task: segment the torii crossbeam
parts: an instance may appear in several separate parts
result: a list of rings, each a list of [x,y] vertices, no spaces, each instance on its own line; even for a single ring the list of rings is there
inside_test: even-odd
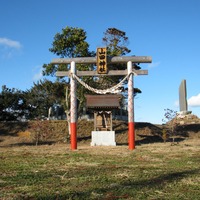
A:
[[[134,97],[133,86],[134,88],[133,77],[135,75],[147,75],[149,70],[134,70],[132,66],[134,62],[135,63],[151,63],[153,59],[149,56],[117,56],[113,57],[107,57],[107,64],[122,63],[127,63],[127,70],[108,70],[108,72],[104,74],[100,74],[95,71],[76,71],[76,64],[97,64],[97,57],[89,57],[67,58],[63,58],[53,59],[51,63],[54,64],[71,64],[71,71],[60,71],[56,72],[56,76],[62,77],[66,76],[70,77],[71,91],[71,98],[70,103],[71,101],[70,112],[70,119],[71,141],[71,149],[73,150],[77,149],[77,113],[76,84],[76,80],[71,75],[75,74],[78,76],[115,76],[131,74],[128,78],[128,137],[129,149],[131,150],[135,149],[135,136],[134,113]]]

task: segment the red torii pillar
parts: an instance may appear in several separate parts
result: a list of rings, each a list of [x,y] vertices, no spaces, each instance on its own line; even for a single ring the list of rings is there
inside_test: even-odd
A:
[[[135,149],[135,132],[134,115],[134,91],[133,76],[134,76],[132,72],[132,62],[130,61],[128,62],[127,63],[127,70],[129,75],[128,80],[128,137],[129,149],[131,150]]]
[[[71,149],[73,150],[77,149],[77,104],[76,87],[76,81],[74,77],[73,78],[73,74],[76,74],[76,65],[74,61],[72,61],[71,64],[71,76],[72,74],[70,81],[70,105],[71,103],[70,110],[70,129]]]

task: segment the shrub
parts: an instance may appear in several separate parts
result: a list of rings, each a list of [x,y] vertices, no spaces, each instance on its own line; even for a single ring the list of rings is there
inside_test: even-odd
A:
[[[35,143],[36,145],[36,147],[39,143],[40,142],[46,142],[48,138],[49,138],[52,133],[52,127],[49,121],[48,120],[42,121],[44,120],[37,120],[33,121],[30,125],[29,129],[31,133],[31,137]]]

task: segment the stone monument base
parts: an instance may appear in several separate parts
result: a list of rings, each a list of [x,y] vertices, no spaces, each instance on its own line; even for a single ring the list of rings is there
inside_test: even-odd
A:
[[[92,131],[91,146],[116,146],[115,137],[115,131]]]
[[[180,116],[183,116],[188,115],[192,113],[192,111],[181,111],[177,113],[179,117]]]

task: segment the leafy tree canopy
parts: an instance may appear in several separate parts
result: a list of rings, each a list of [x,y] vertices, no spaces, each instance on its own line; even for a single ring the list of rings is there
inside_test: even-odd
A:
[[[67,27],[63,29],[62,28],[62,32],[55,35],[54,40],[52,44],[52,47],[48,50],[51,52],[62,58],[67,57],[71,58],[74,57],[88,57],[93,56],[96,54],[94,52],[90,52],[89,49],[89,45],[86,41],[87,35],[86,37],[86,33],[83,29],[79,28]],[[43,67],[43,75],[45,75],[50,76],[48,75],[54,76],[56,71],[66,71],[68,70],[68,66],[64,64],[62,65],[54,65],[50,63],[51,64],[44,64]],[[80,68],[81,66],[82,65],[77,66]]]
[[[125,32],[115,28],[108,28],[104,34],[103,41],[107,48],[107,52],[109,56],[121,56],[126,55],[126,54],[131,52],[132,51],[127,48],[128,42],[128,37],[127,37]]]
[[[2,91],[0,94],[0,121],[5,120],[9,121],[12,120],[16,120],[21,117],[25,114],[25,105],[24,92],[21,91],[14,88],[11,89],[6,87],[6,85],[3,85],[2,87]]]
[[[57,82],[52,82],[48,80],[44,79],[46,80],[35,82],[34,85],[31,89],[26,92],[26,98],[27,106],[29,109],[29,118],[38,118],[47,117],[48,115],[48,109],[54,105],[56,104],[63,105],[64,105],[65,94],[65,90],[66,86],[67,86],[65,82],[61,82],[55,81]]]

